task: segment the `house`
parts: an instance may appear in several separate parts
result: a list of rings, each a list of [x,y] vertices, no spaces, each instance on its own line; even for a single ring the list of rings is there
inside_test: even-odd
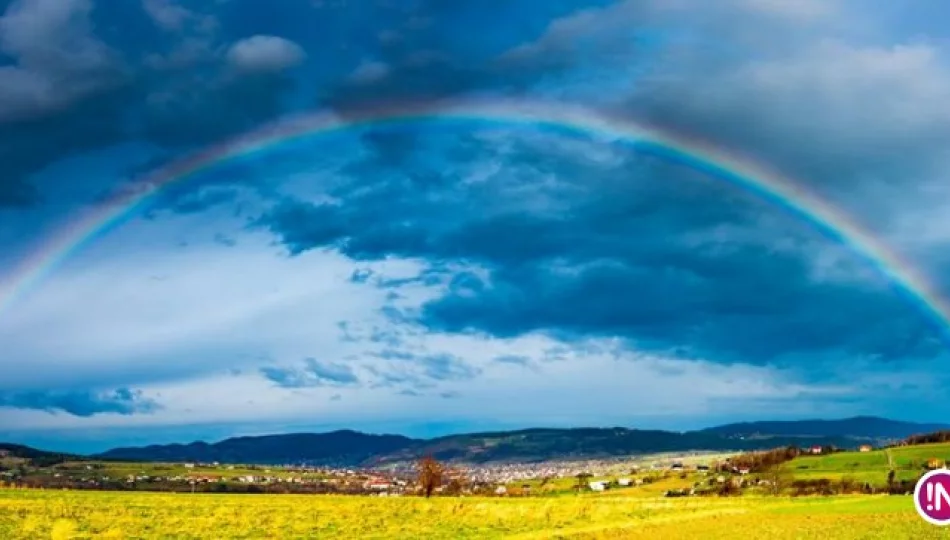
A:
[[[631,479],[627,478],[619,478],[617,482],[619,486],[629,487],[632,483]]]
[[[944,466],[944,462],[936,458],[931,458],[927,461],[926,468],[931,469],[931,470],[940,468]]]
[[[711,468],[707,465],[702,465],[702,464],[696,466],[697,471],[707,471]]]
[[[745,475],[749,474],[750,470],[749,468],[740,468],[739,467],[738,472],[741,475]]]
[[[498,495],[503,495],[507,494],[507,490],[505,486],[498,486],[495,490],[495,494]]]
[[[682,471],[683,467],[682,463],[676,462],[671,465],[670,469],[673,471]]]
[[[872,449],[873,448],[869,445],[865,444],[859,447],[859,451],[862,452],[870,452]]]
[[[10,456],[10,450],[0,449],[0,458],[5,458]]]
[[[601,481],[596,481],[598,482],[590,482],[589,485],[590,489],[593,491],[601,492],[606,490],[606,483]]]
[[[822,454],[822,447],[818,445],[817,445],[810,447],[809,452],[812,454]]]

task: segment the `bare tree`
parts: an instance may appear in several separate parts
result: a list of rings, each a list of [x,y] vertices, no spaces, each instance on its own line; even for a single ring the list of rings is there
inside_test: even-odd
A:
[[[776,496],[782,493],[783,491],[789,484],[792,479],[791,471],[781,465],[774,465],[767,470],[762,476],[768,483],[768,492],[772,495]]]
[[[440,463],[430,456],[426,456],[421,459],[418,465],[419,483],[422,488],[424,496],[428,499],[434,491],[442,483],[443,467]]]
[[[580,472],[575,477],[577,481],[575,485],[575,491],[579,492],[584,489],[585,486],[587,486],[589,480],[592,476],[592,474],[585,472]]]

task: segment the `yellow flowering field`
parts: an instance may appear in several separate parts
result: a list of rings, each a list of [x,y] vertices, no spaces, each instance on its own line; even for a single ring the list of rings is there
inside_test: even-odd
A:
[[[950,528],[939,528],[926,523],[915,514],[910,497],[866,496],[788,499],[753,498],[663,498],[579,496],[526,498],[391,498],[338,496],[179,494],[72,491],[0,490],[0,535],[1,539],[134,538],[228,539],[359,538],[525,538],[690,538],[851,539],[950,538]]]

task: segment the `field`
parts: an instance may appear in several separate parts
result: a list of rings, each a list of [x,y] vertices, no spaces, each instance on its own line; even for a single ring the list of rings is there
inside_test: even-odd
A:
[[[950,538],[950,531],[927,524],[915,514],[910,497],[876,496],[782,499],[768,499],[755,497],[671,499],[589,495],[549,498],[397,498],[273,495],[211,495],[70,491],[0,490],[0,539],[129,538],[382,538],[738,538],[911,538]]]
[[[856,452],[846,452],[820,456],[803,456],[785,464],[784,468],[792,473],[794,477],[803,479],[818,478],[840,479],[847,476],[861,482],[870,482],[877,485],[886,482],[888,471],[894,467],[896,480],[913,480],[919,477],[923,466],[931,457],[950,462],[950,444],[943,443],[889,448],[885,450],[876,450],[864,453]]]
[[[691,473],[686,478],[645,470],[638,475],[658,475],[653,483],[633,488],[612,489],[604,493],[574,493],[575,478],[523,482],[531,487],[532,497],[438,497],[434,498],[313,495],[256,495],[0,489],[0,535],[1,539],[132,538],[256,539],[273,538],[583,538],[808,538],[849,539],[950,538],[950,528],[933,527],[917,516],[910,496],[846,495],[823,497],[765,497],[753,490],[741,496],[664,498],[665,490],[686,488],[709,477]],[[801,457],[782,465],[794,479],[849,477],[881,486],[893,467],[898,479],[916,479],[929,458],[950,459],[950,443]],[[174,464],[101,463],[94,470],[120,477],[130,474],[201,474],[214,471],[237,475],[263,472],[239,467],[195,470]],[[68,463],[56,469],[68,475],[88,473],[87,463]],[[628,464],[593,480],[630,476]],[[517,482],[511,493],[521,492],[521,482]]]

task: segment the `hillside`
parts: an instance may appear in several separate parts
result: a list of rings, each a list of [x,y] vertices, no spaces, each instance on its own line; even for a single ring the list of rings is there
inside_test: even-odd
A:
[[[499,462],[528,462],[558,459],[583,459],[663,452],[678,452],[696,450],[723,451],[765,449],[789,445],[804,446],[816,444],[852,448],[866,442],[877,444],[947,427],[934,424],[920,424],[868,417],[836,420],[772,421],[731,424],[687,432],[614,428],[534,429],[450,435],[431,439],[415,439],[399,435],[375,435],[346,430],[323,433],[301,433],[229,438],[216,443],[202,442],[113,449],[93,457],[100,459],[165,462],[187,461],[255,464],[300,463],[352,466],[364,464],[381,464],[411,460],[430,454],[441,460],[474,463]],[[65,456],[18,445],[0,445],[0,450],[6,449],[13,457],[27,457],[61,461]]]
[[[537,428],[517,431],[454,435],[428,440],[387,455],[376,456],[371,463],[382,463],[410,460],[422,455],[431,455],[440,460],[473,463],[502,462],[533,462],[557,459],[576,459],[605,458],[641,454],[699,450],[722,451],[759,449],[802,443],[800,438],[776,437],[766,440],[737,440],[712,433],[694,432],[683,433],[655,430],[641,430],[622,428],[594,428],[552,429]],[[839,437],[807,438],[808,444],[830,444],[840,446],[856,445],[853,440]]]
[[[703,429],[703,433],[716,434],[732,438],[807,437],[844,437],[856,440],[881,441],[903,439],[915,434],[926,433],[950,429],[946,424],[904,422],[875,417],[865,416],[834,420],[765,421],[729,424]]]
[[[150,461],[185,461],[243,463],[307,463],[348,466],[377,465],[414,460],[424,455],[431,455],[440,460],[473,463],[504,462],[533,462],[560,459],[605,458],[638,454],[700,450],[718,451],[751,450],[790,445],[833,445],[846,448],[855,447],[872,437],[866,434],[855,437],[786,435],[777,433],[764,437],[740,438],[710,430],[686,432],[616,428],[537,429],[452,435],[425,440],[393,435],[372,435],[351,431],[339,431],[321,434],[297,434],[231,438],[215,443],[196,442],[189,444],[158,445],[139,448],[117,448],[96,457],[115,459]]]
[[[782,465],[782,468],[793,474],[795,478],[804,479],[826,478],[837,480],[847,477],[862,482],[882,484],[890,471],[894,469],[896,481],[905,480],[909,481],[916,480],[924,470],[924,466],[931,459],[936,459],[942,462],[950,462],[950,443],[937,443],[876,449],[869,452],[845,452],[816,456],[804,455]]]
[[[11,461],[16,460],[26,460],[38,466],[46,466],[62,462],[77,457],[72,455],[55,452],[51,452],[37,449],[28,446],[8,443],[0,443],[0,466],[3,460]]]
[[[397,435],[372,435],[349,430],[342,430],[319,434],[303,433],[230,438],[216,443],[196,442],[188,444],[154,445],[142,447],[112,449],[95,457],[102,458],[144,461],[183,461],[235,463],[276,463],[303,462],[332,465],[339,464],[355,464],[376,455],[385,454],[418,444],[420,441]]]

